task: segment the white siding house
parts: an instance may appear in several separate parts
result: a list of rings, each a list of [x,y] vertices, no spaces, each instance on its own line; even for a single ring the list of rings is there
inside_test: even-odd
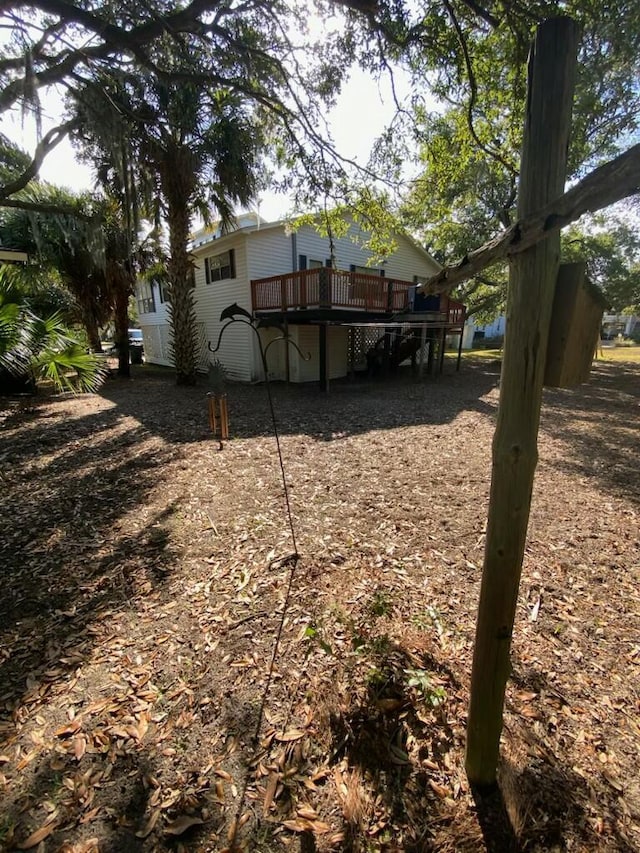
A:
[[[212,357],[206,348],[209,340],[215,347],[222,325],[220,315],[225,308],[234,303],[253,314],[251,281],[331,265],[329,240],[307,225],[292,232],[284,222],[264,223],[254,214],[247,214],[239,218],[237,229],[225,235],[214,229],[205,229],[194,235],[191,247],[195,268],[195,302],[201,345],[201,367],[206,369]],[[395,280],[412,283],[430,276],[439,271],[439,265],[420,247],[404,235],[397,235],[398,249],[385,261],[383,269],[370,266],[370,255],[349,235],[333,240],[336,269],[384,276],[385,280]],[[304,353],[311,353],[311,360],[303,361],[292,350],[287,361],[284,343],[276,343],[267,351],[270,377],[284,379],[287,373],[292,382],[317,381],[321,327],[303,318],[300,311],[288,323],[288,334]],[[143,331],[146,359],[152,363],[171,364],[170,339],[167,305],[158,285],[138,286],[137,297],[140,325]],[[247,327],[235,324],[225,331],[216,357],[222,362],[230,379],[248,382],[262,379],[262,366],[255,334]],[[349,364],[349,328],[345,325],[329,325],[326,329],[330,379],[347,375]],[[282,330],[266,328],[260,332],[264,344],[281,334]]]

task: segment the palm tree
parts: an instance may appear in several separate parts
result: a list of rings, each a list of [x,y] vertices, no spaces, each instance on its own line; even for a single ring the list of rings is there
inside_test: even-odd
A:
[[[85,328],[91,348],[97,352],[102,351],[99,328],[110,319],[112,309],[105,271],[102,214],[99,201],[88,194],[77,195],[56,186],[44,183],[37,183],[24,190],[20,197],[24,201],[60,209],[67,212],[36,212],[32,210],[8,209],[2,212],[0,219],[0,238],[5,247],[26,251],[44,276],[54,271],[58,274],[62,283],[74,297],[80,320]]]
[[[104,97],[105,93],[101,86],[91,85],[78,94],[73,108],[80,121],[74,137],[81,158],[93,167],[97,183],[104,195],[101,206],[104,244],[106,282],[114,315],[115,341],[119,357],[118,374],[129,377],[129,299],[134,293],[136,277],[158,259],[151,254],[158,251],[157,240],[158,229],[143,229],[143,219],[154,215],[153,182],[146,168],[136,166],[134,146],[126,125],[112,103]],[[142,230],[150,232],[142,239]]]
[[[156,182],[159,209],[166,218],[169,235],[168,277],[169,315],[172,328],[173,352],[178,384],[195,384],[198,360],[192,265],[188,250],[192,214],[197,211],[208,221],[212,211],[227,228],[233,223],[234,205],[248,205],[255,195],[261,134],[250,111],[237,95],[213,90],[203,77],[200,82],[169,82],[148,76],[131,75],[103,79],[75,95],[78,113],[90,119],[82,123],[99,132],[103,143],[117,151],[124,136],[134,150],[138,165],[136,170],[139,185],[150,178]],[[165,60],[175,66],[187,61],[171,52]]]
[[[0,267],[0,387],[3,391],[22,390],[34,390],[38,379],[49,379],[59,391],[95,391],[101,383],[104,373],[99,357],[86,351],[67,329],[59,312],[43,318],[37,316],[28,308],[23,283],[23,269],[3,263]]]

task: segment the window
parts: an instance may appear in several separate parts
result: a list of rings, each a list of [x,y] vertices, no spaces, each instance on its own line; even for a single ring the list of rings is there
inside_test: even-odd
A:
[[[152,285],[151,282],[145,281],[139,281],[136,288],[137,294],[137,306],[139,314],[148,313],[153,313],[156,311]]]
[[[385,277],[385,270],[366,266],[361,266],[351,265],[351,271],[370,276],[376,276]]]
[[[324,263],[320,260],[314,259],[308,259],[307,255],[300,254],[298,258],[298,270],[317,269],[325,267],[330,268],[332,267],[331,259],[327,259]]]
[[[205,258],[205,276],[207,284],[226,279],[235,278],[234,249]]]
[[[168,282],[160,281],[158,285],[159,291],[160,302],[165,303],[169,302],[169,289]]]

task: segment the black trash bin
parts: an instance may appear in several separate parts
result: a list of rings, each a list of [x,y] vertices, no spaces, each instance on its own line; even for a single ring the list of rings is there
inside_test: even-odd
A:
[[[131,364],[142,364],[144,352],[143,339],[142,331],[139,329],[129,329],[128,332],[129,343],[130,361]]]

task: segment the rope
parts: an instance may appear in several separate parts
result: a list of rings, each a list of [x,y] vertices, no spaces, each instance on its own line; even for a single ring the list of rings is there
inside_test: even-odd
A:
[[[222,335],[226,328],[234,322],[242,322],[251,327],[257,336],[262,362],[269,409],[275,438],[279,465],[282,481],[286,513],[293,546],[293,553],[286,556],[272,560],[269,565],[270,570],[276,566],[280,568],[289,567],[289,575],[284,602],[283,603],[266,680],[263,691],[253,739],[254,749],[251,764],[258,757],[260,746],[259,736],[269,695],[283,631],[285,619],[292,593],[296,569],[300,558],[299,554],[291,504],[273,398],[268,372],[265,351],[258,331],[251,321],[240,318],[232,317],[230,321],[221,329],[217,345],[215,349],[208,345],[210,351],[215,352],[219,349]],[[249,783],[249,768],[244,781],[229,839],[231,848],[234,849]],[[287,344],[294,343],[285,338]]]

